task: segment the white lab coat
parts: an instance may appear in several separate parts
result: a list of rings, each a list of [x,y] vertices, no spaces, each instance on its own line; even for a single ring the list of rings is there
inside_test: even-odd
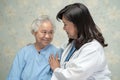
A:
[[[85,44],[78,50],[74,52],[74,53],[70,59],[69,61],[65,62],[66,57],[71,49],[71,48],[73,44],[73,42],[70,44],[65,48],[63,53],[62,53],[60,65],[62,66],[60,68],[56,68],[53,73],[51,80],[112,80],[109,78],[111,73],[110,72],[107,66],[106,59],[105,60],[104,50],[100,43],[96,40],[92,40],[94,41]]]

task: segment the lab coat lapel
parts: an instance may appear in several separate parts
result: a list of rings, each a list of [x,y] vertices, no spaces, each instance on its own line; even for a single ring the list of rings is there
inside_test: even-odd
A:
[[[65,60],[68,54],[72,47],[72,43],[74,42],[70,43],[64,51],[63,51],[61,59],[61,64],[64,63]]]

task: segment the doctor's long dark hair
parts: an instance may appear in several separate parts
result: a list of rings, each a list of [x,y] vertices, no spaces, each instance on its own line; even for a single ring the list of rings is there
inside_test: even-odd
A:
[[[90,42],[94,39],[95,39],[104,47],[108,46],[107,45],[106,43],[105,45],[105,41],[103,35],[102,37],[102,33],[98,30],[98,28],[94,22],[91,16],[89,11],[86,6],[80,3],[73,3],[75,4],[71,4],[66,6],[60,11],[58,13],[56,17],[59,22],[59,19],[62,19],[63,16],[69,21],[73,23],[77,29],[78,31],[78,37],[75,41],[75,45],[76,49],[78,49],[83,45],[86,43]],[[71,43],[73,39],[70,39],[69,37],[69,43]]]

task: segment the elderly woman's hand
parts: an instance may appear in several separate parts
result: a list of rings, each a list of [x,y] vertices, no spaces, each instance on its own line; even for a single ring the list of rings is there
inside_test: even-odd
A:
[[[55,58],[54,59],[54,55],[51,55],[49,58],[49,62],[50,66],[53,71],[57,68],[60,67],[60,63],[58,58],[58,54],[57,53]]]

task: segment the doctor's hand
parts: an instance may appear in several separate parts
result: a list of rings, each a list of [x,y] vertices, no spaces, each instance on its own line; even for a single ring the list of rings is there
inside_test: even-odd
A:
[[[53,71],[57,68],[60,67],[60,63],[58,58],[58,54],[57,53],[55,58],[54,59],[54,55],[51,55],[49,58],[49,62],[50,66]]]

